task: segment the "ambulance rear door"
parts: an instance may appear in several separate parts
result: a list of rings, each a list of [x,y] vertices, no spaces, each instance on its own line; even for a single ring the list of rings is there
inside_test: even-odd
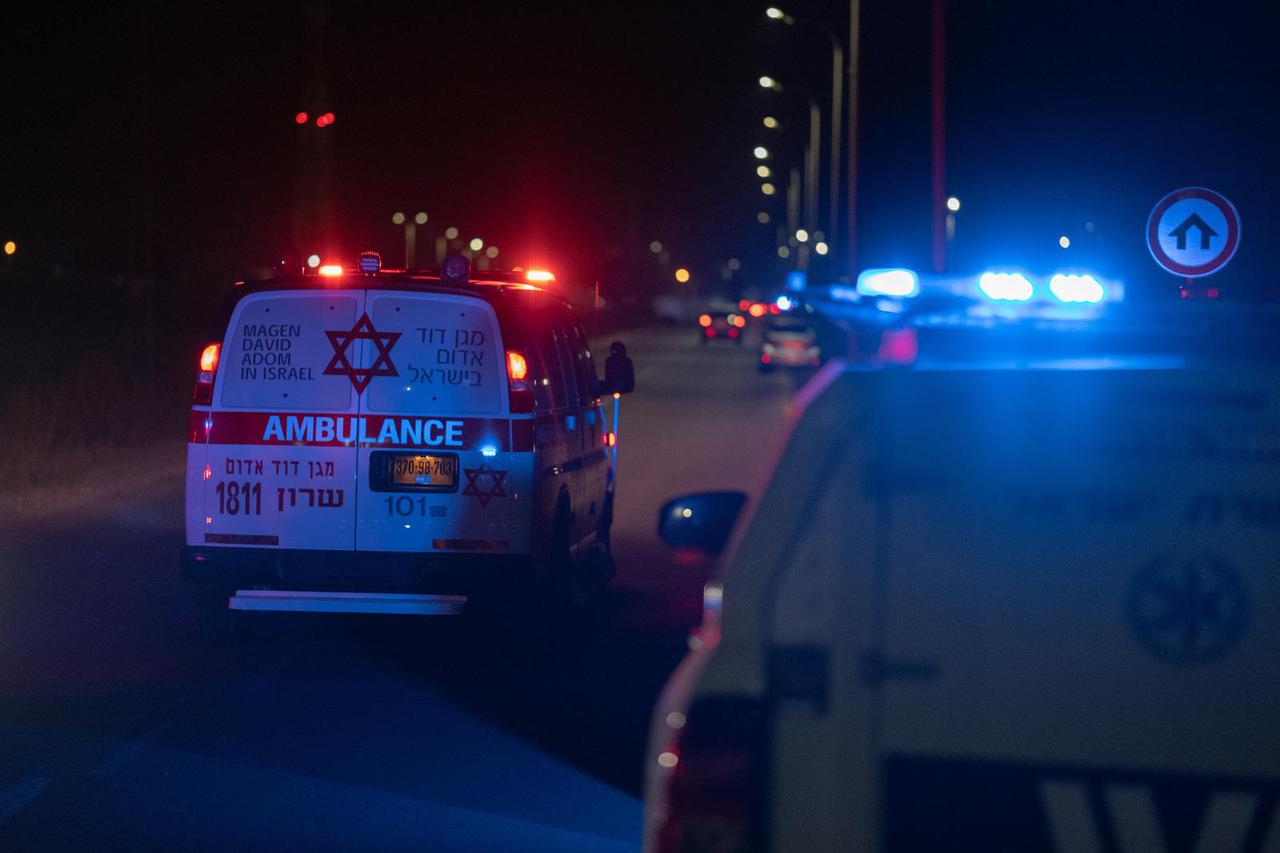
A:
[[[872,404],[877,457],[869,461],[878,528],[869,557],[875,588],[874,637],[859,670],[871,694],[876,734],[871,772],[883,784],[881,850],[1245,851],[1280,842],[1276,805],[1280,783],[1280,560],[1280,388],[1273,375],[1187,370],[1108,369],[1100,370],[989,370],[881,374]]]
[[[493,306],[483,298],[452,293],[369,290],[367,307],[372,329],[364,360],[371,377],[362,402],[362,431],[359,452],[360,491],[356,547],[365,551],[482,553],[528,551],[527,525],[513,525],[513,504],[526,502],[531,468],[515,464],[517,455],[531,461],[532,453],[513,454],[507,402],[505,352],[499,323]]]
[[[267,291],[247,295],[236,306],[223,342],[212,411],[193,427],[208,439],[208,464],[203,473],[204,534],[199,544],[222,546],[351,550],[355,544],[356,451],[352,435],[358,413],[358,400],[347,358],[357,358],[358,342],[348,340],[364,310],[363,290]]]

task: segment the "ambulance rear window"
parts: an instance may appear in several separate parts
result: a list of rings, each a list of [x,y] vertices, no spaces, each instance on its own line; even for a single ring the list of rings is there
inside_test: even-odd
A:
[[[331,292],[325,293],[278,293],[249,296],[241,302],[226,333],[220,367],[220,402],[222,406],[266,409],[347,411],[353,403],[353,385],[347,376],[323,373],[334,353],[326,331],[351,329],[356,322],[359,294]]]
[[[369,293],[366,309],[378,334],[397,334],[391,353],[389,373],[375,374],[364,395],[363,409],[373,412],[412,413],[498,413],[502,407],[505,372],[503,344],[493,309],[487,302],[473,297],[432,293]]]

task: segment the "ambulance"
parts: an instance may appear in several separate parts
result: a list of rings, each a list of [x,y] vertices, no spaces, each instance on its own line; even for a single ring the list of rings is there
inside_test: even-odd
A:
[[[612,387],[599,379],[586,337],[568,302],[556,293],[551,272],[484,273],[473,278],[466,257],[448,257],[439,273],[384,270],[376,253],[364,253],[353,269],[335,265],[236,285],[200,360],[190,419],[186,474],[184,577],[197,586],[206,614],[251,610],[287,610],[448,615],[491,605],[529,608],[581,602],[613,574],[610,544],[616,440],[604,401],[631,390],[633,375],[626,354],[610,356]]]
[[[658,519],[663,538],[689,553],[726,551],[716,579],[706,585],[703,622],[657,703],[647,759],[645,849],[648,853],[803,851],[1061,851],[1065,852],[1280,851],[1280,372],[1275,365],[1136,355],[1131,357],[916,364],[913,369],[879,369],[829,362],[799,394],[789,437],[763,495],[742,513],[742,493],[690,494],[668,503]]]

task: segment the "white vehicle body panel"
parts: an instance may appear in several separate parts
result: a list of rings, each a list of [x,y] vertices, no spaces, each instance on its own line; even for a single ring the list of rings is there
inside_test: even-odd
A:
[[[1099,370],[822,371],[771,483],[725,564],[723,635],[690,692],[697,695],[768,695],[774,711],[770,763],[772,850],[1119,849],[1273,850],[1280,839],[1276,805],[1280,775],[1280,525],[1280,384],[1274,374],[1218,370],[1122,369]],[[824,663],[821,693],[791,692],[785,667],[796,649]]]
[[[355,545],[356,455],[354,447],[337,441],[338,417],[348,427],[359,414],[359,401],[348,376],[323,373],[335,352],[325,332],[351,329],[363,312],[363,290],[295,292],[269,291],[246,296],[237,307],[224,337],[211,407],[192,413],[193,440],[188,458],[206,460],[205,473],[188,472],[188,506],[200,505],[203,513],[189,517],[188,544],[227,547],[266,547],[351,550]]]
[[[193,408],[187,482],[187,544],[197,546],[331,550],[340,551],[528,553],[532,510],[529,504],[535,454],[531,445],[513,449],[502,340],[494,310],[482,297],[392,290],[266,290],[247,295],[237,305],[224,338],[211,406]],[[389,486],[371,476],[374,455],[394,451],[434,454],[456,460],[453,485]]]

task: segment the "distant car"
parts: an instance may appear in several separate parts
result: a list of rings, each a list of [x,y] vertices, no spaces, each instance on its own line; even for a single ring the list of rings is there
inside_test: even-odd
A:
[[[723,340],[741,345],[746,325],[746,318],[736,312],[722,311],[709,311],[701,314],[698,319],[700,343],[704,346],[713,340]]]
[[[783,315],[772,319],[764,331],[759,360],[760,372],[768,372],[778,367],[787,368],[813,367],[821,364],[821,351],[815,327],[805,318]]]

